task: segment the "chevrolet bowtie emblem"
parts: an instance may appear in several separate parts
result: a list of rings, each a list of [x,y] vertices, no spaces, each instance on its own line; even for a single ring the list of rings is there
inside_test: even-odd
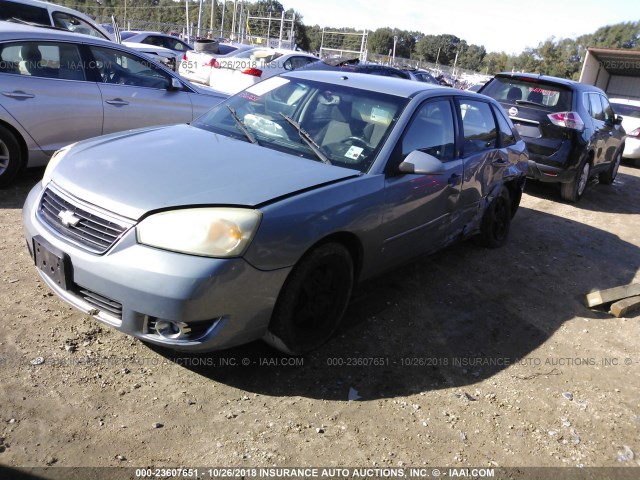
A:
[[[59,213],[58,216],[64,226],[69,227],[74,227],[80,222],[81,218],[75,216],[73,212],[68,210],[64,210]]]

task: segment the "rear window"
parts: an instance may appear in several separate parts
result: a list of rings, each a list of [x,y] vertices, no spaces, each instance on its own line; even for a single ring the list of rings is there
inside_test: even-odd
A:
[[[611,104],[615,112],[616,113],[627,117],[636,118],[640,119],[640,106],[618,103],[611,101]]]
[[[538,106],[552,112],[571,110],[572,100],[572,91],[564,86],[542,82],[532,81],[521,78],[516,78],[496,77],[488,83],[481,93],[491,97],[503,103],[518,105],[523,105]]]

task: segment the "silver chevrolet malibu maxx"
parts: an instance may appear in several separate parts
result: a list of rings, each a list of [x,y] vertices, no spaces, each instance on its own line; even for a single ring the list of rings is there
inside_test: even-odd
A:
[[[23,211],[24,230],[31,255],[44,282],[63,299],[102,322],[145,341],[179,350],[210,351],[262,339],[284,352],[300,355],[323,344],[335,331],[349,301],[354,284],[416,256],[472,236],[488,247],[500,247],[507,239],[511,220],[519,205],[527,167],[527,149],[498,103],[487,97],[412,81],[343,72],[292,72],[255,85],[223,102],[191,124],[133,130],[77,143],[55,152],[42,181],[31,190]]]

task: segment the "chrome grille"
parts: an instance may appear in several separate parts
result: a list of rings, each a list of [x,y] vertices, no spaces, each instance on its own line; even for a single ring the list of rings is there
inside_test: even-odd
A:
[[[118,319],[122,319],[122,304],[116,301],[104,296],[76,284],[75,289],[75,293],[97,309],[103,312],[107,312]]]
[[[65,198],[48,187],[44,193],[38,210],[41,219],[48,225],[64,237],[95,253],[103,253],[112,246],[115,242],[131,225],[127,225],[124,221],[118,222],[108,218],[106,214],[102,214],[91,210],[70,199]],[[64,223],[59,214],[73,215],[75,224]]]

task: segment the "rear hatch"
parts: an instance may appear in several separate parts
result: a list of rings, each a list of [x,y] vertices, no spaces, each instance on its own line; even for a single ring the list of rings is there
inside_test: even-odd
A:
[[[573,93],[571,89],[562,85],[540,79],[514,75],[503,76],[497,75],[482,88],[479,93],[489,96],[499,101],[525,142],[530,153],[546,157],[550,157],[560,150],[566,140],[570,140],[575,130],[554,124],[549,115],[572,111]]]

